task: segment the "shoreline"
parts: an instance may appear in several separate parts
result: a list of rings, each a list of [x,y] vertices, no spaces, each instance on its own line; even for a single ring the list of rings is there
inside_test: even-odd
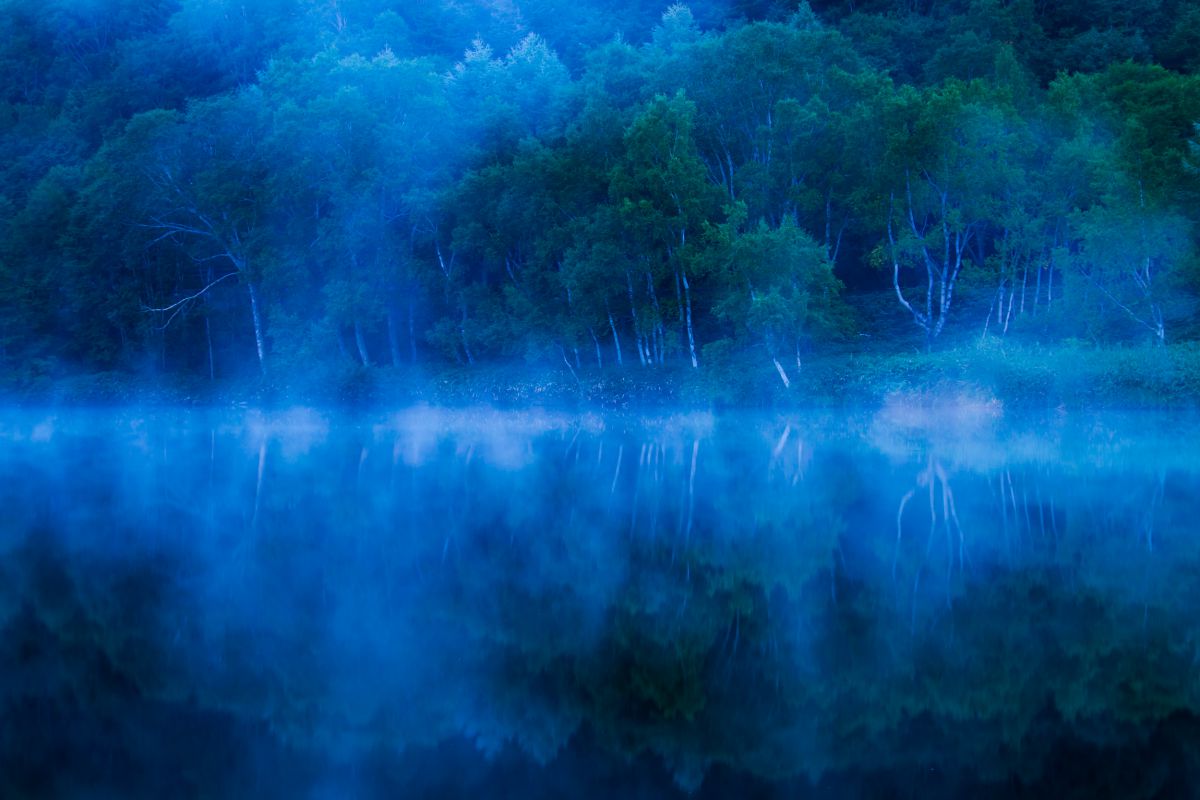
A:
[[[380,409],[416,405],[459,407],[486,405],[501,408],[542,407],[569,410],[621,411],[670,408],[685,410],[783,410],[801,408],[834,409],[876,407],[897,394],[932,401],[950,396],[999,403],[1008,409],[1085,411],[1093,409],[1185,410],[1200,407],[1200,345],[1185,344],[1162,347],[1087,349],[1083,348],[963,347],[928,353],[814,355],[786,388],[766,365],[713,365],[695,370],[681,364],[655,368],[549,369],[502,363],[435,369],[323,364],[304,372],[279,370],[266,376],[208,382],[164,376],[148,378],[124,371],[52,376],[7,386],[0,382],[0,402],[11,407],[119,407],[133,405],[193,407],[283,407],[299,405],[353,409]]]

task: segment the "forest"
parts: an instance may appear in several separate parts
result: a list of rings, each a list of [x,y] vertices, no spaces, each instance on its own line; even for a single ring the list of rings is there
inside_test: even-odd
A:
[[[260,0],[2,0],[0,21],[0,388],[21,397],[84,375],[91,384],[152,382],[183,386],[348,386],[450,375],[537,376],[579,389],[628,376],[653,390],[687,381],[710,396],[735,383],[749,396],[811,396],[817,385],[852,394],[874,378],[919,382],[1004,369],[1011,385],[1047,397],[1046,380],[1089,368],[1100,393],[1136,384],[1147,396],[1193,398],[1200,387],[1200,265],[1195,215],[1200,192],[1200,4],[1189,0],[701,0],[665,7],[645,0]]]

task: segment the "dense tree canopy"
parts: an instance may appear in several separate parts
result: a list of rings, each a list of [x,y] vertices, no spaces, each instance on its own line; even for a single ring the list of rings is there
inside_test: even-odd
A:
[[[862,293],[887,291],[910,322],[911,338],[892,345],[931,349],[966,336],[1168,343],[1197,335],[1191,320],[1200,289],[1195,222],[1198,174],[1200,4],[1182,0],[1035,3],[1030,0],[869,1],[705,0],[663,8],[637,0],[395,3],[384,0],[236,3],[219,0],[2,1],[0,24],[0,367],[19,378],[105,369],[220,378],[342,362],[368,368],[516,360],[567,371],[745,364],[790,382],[809,352],[872,332],[853,306]]]

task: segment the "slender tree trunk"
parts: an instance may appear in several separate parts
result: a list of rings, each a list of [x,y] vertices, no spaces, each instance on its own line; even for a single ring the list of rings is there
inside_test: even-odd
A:
[[[930,258],[927,253],[925,256],[927,275],[927,287],[925,311],[925,317],[928,323],[925,327],[926,337],[926,351],[931,353],[934,336],[934,330],[935,326],[933,312],[934,274],[934,268]]]
[[[652,334],[654,342],[655,358],[656,363],[660,364],[664,363],[664,358],[665,344],[663,340],[663,332],[661,308],[657,297],[652,274],[648,271],[646,274],[647,280],[648,292],[655,310],[655,324]]]
[[[1007,334],[1015,302],[1015,281],[1011,287],[1007,305],[1007,311],[1004,321],[1003,332]]]
[[[364,367],[370,367],[371,364],[369,356],[361,326],[360,321],[356,318],[353,323],[353,327],[356,347],[361,361]]]
[[[899,284],[899,263],[892,227],[893,206],[890,202],[887,224],[888,238],[893,260],[893,284],[901,304],[912,313],[917,324],[925,333],[927,351],[932,351],[933,340],[942,332],[952,305],[957,280],[962,268],[964,254],[971,247],[974,234],[971,225],[962,230],[951,230],[949,200],[946,192],[940,190],[940,226],[943,239],[942,255],[939,260],[934,258],[926,244],[929,224],[917,225],[911,189],[906,176],[907,220],[916,240],[920,242],[921,253],[926,271],[926,295],[923,314],[915,310],[904,296]],[[937,316],[933,315],[935,291],[937,296]]]
[[[690,286],[687,278],[686,271],[681,268],[680,273],[685,301],[686,331],[687,329],[689,352],[693,368],[698,368],[698,361],[696,352],[692,313],[692,306],[690,294]]]
[[[206,345],[210,378],[210,383],[215,382],[215,367],[211,327],[211,318],[210,314],[211,308],[210,298],[209,298],[207,291],[204,296],[205,314],[204,320]],[[213,282],[213,270],[210,265],[207,271],[207,283],[211,286]]]
[[[786,388],[790,388],[790,384],[791,382],[784,368],[778,359],[773,356],[772,361],[782,381]]]
[[[825,206],[825,217],[824,240],[827,260],[833,261],[831,239],[832,217],[832,190],[827,191]]]
[[[736,200],[734,184],[734,162],[731,153],[727,147],[724,147],[725,154],[728,167],[729,188],[729,192],[731,200]]]
[[[832,231],[832,188],[827,190],[825,209],[825,248],[828,261],[832,264],[836,264],[847,222],[844,215],[835,237]]]
[[[588,331],[594,342],[597,361],[598,369],[603,369],[603,364],[602,353],[599,340],[595,333],[594,329],[589,325]]]
[[[685,309],[682,291],[682,286],[680,276],[680,271],[677,267],[674,272],[675,278],[675,283],[679,321],[679,344],[681,352],[687,349],[687,342],[685,316]]]
[[[617,362],[619,367],[623,367],[623,360],[618,333],[611,310],[607,310],[607,314],[613,338]]]
[[[996,306],[996,319],[998,327],[1003,327],[1005,300],[1005,293],[1006,279],[1001,278],[997,291]]]
[[[985,319],[985,325],[981,339],[981,343],[986,341],[987,336],[992,316],[995,311],[996,305],[996,296],[994,295],[986,318]]]
[[[560,342],[559,347],[563,362],[567,366],[568,370],[577,383],[578,385],[580,382],[578,376],[567,355],[564,347]]]
[[[640,329],[636,306],[631,274],[627,271],[627,281],[628,297],[631,308],[632,325],[635,339],[635,344],[641,364],[646,367],[647,363],[646,351]]]
[[[1041,290],[1042,284],[1042,273],[1044,268],[1040,263],[1036,271],[1035,295],[1033,309],[1033,314],[1036,315],[1036,311],[1040,303]]]
[[[900,267],[892,220],[893,209],[890,201],[886,227],[889,245],[889,250],[893,264],[893,287],[899,302],[913,317],[916,323],[926,334],[926,341],[928,346],[931,323],[928,316],[923,316],[910,302],[905,296],[900,283]]]
[[[264,327],[261,313],[259,293],[256,283],[252,280],[247,282],[251,307],[257,355],[261,371],[265,372],[266,368],[265,361],[266,351]]]
[[[1025,312],[1026,294],[1028,279],[1028,261],[1026,261],[1023,271],[1022,290],[1020,308],[1020,313],[1022,316]]]

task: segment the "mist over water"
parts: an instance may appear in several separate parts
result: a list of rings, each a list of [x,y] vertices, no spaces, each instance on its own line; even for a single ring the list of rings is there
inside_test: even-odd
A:
[[[1006,416],[987,402],[921,407],[898,401],[870,414],[698,414],[643,417],[417,408],[380,416],[342,416],[315,411],[8,412],[0,423],[0,795],[17,797],[404,796],[608,796],[897,796],[1173,796],[1199,777],[1200,578],[1198,421],[1155,415]]]

